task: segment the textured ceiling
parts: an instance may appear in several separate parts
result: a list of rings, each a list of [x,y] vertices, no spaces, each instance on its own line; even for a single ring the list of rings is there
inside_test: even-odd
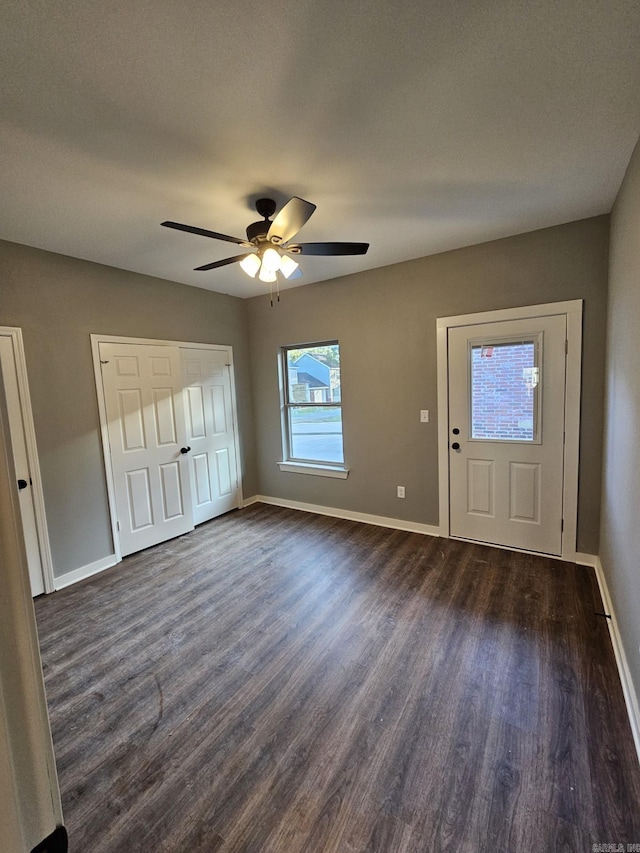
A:
[[[256,216],[250,204],[264,194],[282,203],[293,194],[317,203],[317,211],[298,237],[304,241],[342,240],[371,242],[367,256],[350,258],[302,258],[303,284],[610,211],[640,129],[640,4],[635,0],[474,0],[398,0],[303,0],[274,3],[147,0],[3,0],[0,36],[0,238],[239,296],[260,294],[265,286],[246,277],[236,265],[198,274],[192,267],[237,253],[233,245],[159,227],[166,218],[240,236]]]

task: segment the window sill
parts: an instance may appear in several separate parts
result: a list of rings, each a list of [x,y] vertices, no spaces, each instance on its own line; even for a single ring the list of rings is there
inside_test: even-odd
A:
[[[324,466],[320,464],[312,463],[288,462],[277,462],[280,470],[286,472],[306,474],[341,479],[346,479],[349,473],[349,469],[344,467]]]

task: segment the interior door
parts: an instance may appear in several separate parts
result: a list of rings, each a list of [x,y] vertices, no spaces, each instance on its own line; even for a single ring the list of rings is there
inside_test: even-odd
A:
[[[193,505],[193,519],[195,524],[199,524],[237,507],[239,498],[235,441],[235,428],[231,392],[231,382],[228,352],[224,349],[211,349],[181,348],[181,355],[187,435],[187,445],[191,448],[188,455]]]
[[[100,356],[121,547],[123,556],[193,530],[193,519],[182,391],[180,355],[178,347],[134,344],[100,343]]]
[[[19,506],[15,486],[16,471],[11,462],[12,451],[3,382],[0,376],[0,561],[2,580],[0,603],[0,836],[4,851],[25,851],[33,849],[62,823],[61,801],[50,729],[34,611],[29,602],[30,590],[26,582],[24,539],[20,524],[22,512]]]
[[[562,552],[565,368],[566,316],[558,315],[530,319],[490,323],[450,328],[448,333],[450,530],[452,536],[557,555]]]
[[[0,335],[0,359],[7,403],[9,425],[14,464],[17,480],[16,486],[18,494],[32,595],[36,596],[45,593],[41,555],[39,546],[32,487],[24,430],[12,338]]]

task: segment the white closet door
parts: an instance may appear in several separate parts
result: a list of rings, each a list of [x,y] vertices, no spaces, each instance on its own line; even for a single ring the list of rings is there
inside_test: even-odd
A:
[[[235,442],[235,428],[232,403],[230,370],[227,350],[183,348],[181,352],[184,401],[186,420],[188,454],[193,505],[193,519],[195,524],[199,524],[237,507],[239,496]]]
[[[193,530],[193,519],[182,389],[179,347],[131,344],[101,343],[99,348],[105,399],[121,548],[123,556]]]

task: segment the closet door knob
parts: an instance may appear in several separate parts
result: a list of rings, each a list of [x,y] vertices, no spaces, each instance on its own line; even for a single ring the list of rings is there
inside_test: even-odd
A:
[[[186,447],[182,447],[180,450],[181,454],[186,454],[191,451],[191,447],[189,446]]]

